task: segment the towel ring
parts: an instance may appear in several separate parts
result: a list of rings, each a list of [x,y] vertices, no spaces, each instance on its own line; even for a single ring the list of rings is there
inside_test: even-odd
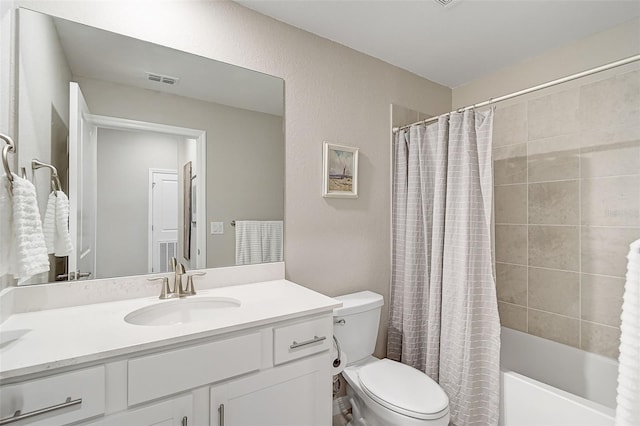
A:
[[[34,158],[31,162],[32,166],[32,170],[36,170],[43,167],[51,169],[51,183],[52,191],[56,192],[57,191],[62,191],[62,189],[58,174],[57,168],[53,165],[42,162]]]
[[[14,178],[9,165],[8,156],[8,152],[15,152],[15,144],[13,140],[8,136],[0,133],[0,139],[5,140],[6,144],[2,149],[2,161],[6,176],[9,182],[9,191],[12,195],[13,192]]]

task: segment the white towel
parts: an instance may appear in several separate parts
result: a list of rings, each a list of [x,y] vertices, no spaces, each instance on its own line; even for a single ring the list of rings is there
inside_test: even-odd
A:
[[[630,251],[627,257],[628,263],[621,319],[621,338],[619,362],[616,417],[615,426],[635,426],[640,425],[640,239],[630,244]]]
[[[280,262],[283,258],[283,221],[263,221],[261,225],[262,251],[262,262]]]
[[[235,229],[236,239],[236,265],[242,265],[260,263],[262,262],[261,221],[236,221]]]
[[[49,196],[43,224],[43,232],[48,253],[61,257],[72,255],[73,247],[68,229],[69,211],[69,201],[65,193],[61,191],[53,191]]]
[[[236,221],[236,265],[241,265],[282,261],[283,257],[283,221]]]
[[[18,280],[18,284],[22,284],[34,275],[49,271],[49,262],[42,227],[41,220],[37,204],[35,187],[27,180],[13,174],[14,180],[12,198],[4,187],[0,192],[0,276],[10,274]],[[8,187],[6,175],[0,177],[6,183],[2,186]]]

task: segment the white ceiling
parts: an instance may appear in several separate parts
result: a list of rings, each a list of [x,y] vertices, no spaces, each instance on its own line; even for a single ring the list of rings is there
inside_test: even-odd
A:
[[[58,18],[53,18],[68,64],[74,76],[109,81],[125,85],[172,94],[275,115],[283,115],[283,107],[284,88],[282,79],[247,69],[117,34]],[[149,81],[146,72],[179,78],[178,84],[170,85]]]
[[[452,88],[465,84],[499,69],[587,36],[610,28],[640,15],[640,0],[455,0],[446,8],[431,0],[236,0],[240,4],[281,21],[342,44]]]

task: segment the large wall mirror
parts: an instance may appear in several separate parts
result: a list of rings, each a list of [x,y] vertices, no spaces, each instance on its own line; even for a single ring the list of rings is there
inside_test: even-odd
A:
[[[44,215],[51,187],[51,171],[48,167],[32,168],[32,159],[56,167],[61,185],[70,202],[69,228],[75,252],[68,256],[50,256],[51,272],[32,278],[34,284],[81,277],[104,278],[170,271],[170,257],[175,257],[189,269],[207,268],[282,260],[282,234],[284,210],[284,136],[283,125],[284,83],[282,79],[25,9],[19,9],[18,115],[18,168],[36,187],[40,212]]]

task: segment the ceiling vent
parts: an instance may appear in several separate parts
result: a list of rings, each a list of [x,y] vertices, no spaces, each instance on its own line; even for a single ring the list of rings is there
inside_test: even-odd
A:
[[[448,7],[452,5],[453,2],[454,4],[454,0],[434,0],[436,3],[444,7]]]
[[[147,75],[147,79],[154,82],[162,83],[170,85],[174,85],[178,83],[179,79],[180,78],[170,76],[147,72],[146,75]]]

